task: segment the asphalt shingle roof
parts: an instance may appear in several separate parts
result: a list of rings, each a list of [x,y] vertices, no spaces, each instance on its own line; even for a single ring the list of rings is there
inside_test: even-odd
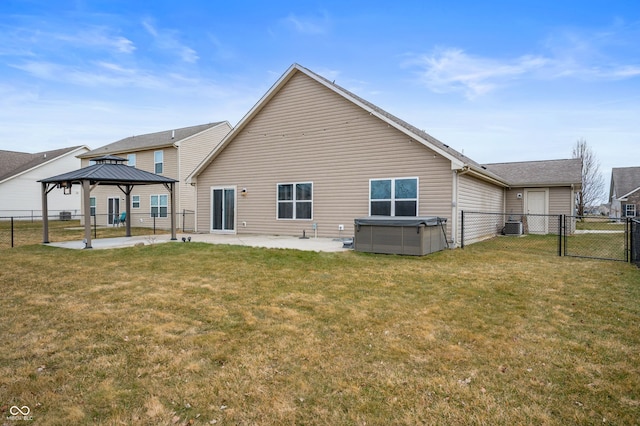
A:
[[[79,158],[91,158],[108,154],[132,152],[168,146],[208,129],[219,125],[224,122],[211,123],[175,129],[128,137],[92,150],[79,156]]]
[[[622,197],[640,188],[640,167],[627,167],[623,168],[612,168],[612,187],[615,187],[617,197]]]
[[[63,148],[53,150],[34,153],[28,153],[12,151],[0,150],[0,181],[1,181],[38,166],[54,159],[77,149],[82,146],[75,146],[71,147]]]
[[[582,177],[582,164],[581,159],[570,159],[535,161],[485,164],[485,168],[502,177],[512,186],[557,185],[581,185]]]

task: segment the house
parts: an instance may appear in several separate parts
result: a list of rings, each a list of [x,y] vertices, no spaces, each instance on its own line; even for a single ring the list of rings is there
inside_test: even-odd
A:
[[[487,169],[501,176],[508,181],[510,186],[505,191],[504,196],[505,208],[504,212],[510,215],[524,214],[529,215],[526,219],[529,233],[547,234],[557,229],[557,220],[554,224],[547,215],[563,215],[574,216],[576,209],[576,193],[581,189],[582,161],[578,158],[570,159],[484,164]],[[513,218],[520,221],[522,218]]]
[[[90,166],[94,159],[110,155],[127,159],[128,166],[178,180],[176,187],[176,210],[179,214],[177,218],[179,228],[193,227],[195,204],[195,189],[185,183],[185,178],[198,164],[222,139],[232,128],[227,121],[217,122],[128,137],[85,153],[79,156],[82,160],[82,167]],[[163,186],[136,186],[135,193],[131,194],[131,219],[139,226],[155,226],[162,228],[169,228],[168,208],[169,198]],[[121,214],[124,210],[125,195],[118,187],[99,185],[92,189],[90,200],[91,214],[99,225],[119,225]]]
[[[613,168],[611,178],[609,200],[610,198],[610,212],[609,214],[611,218],[619,219],[629,217],[635,217],[639,215],[640,209],[640,167],[627,167],[623,168]]]
[[[58,174],[77,169],[80,165],[80,161],[76,156],[90,150],[84,145],[57,149],[43,152],[34,153],[0,150],[0,207],[0,216],[27,217],[41,216],[41,189],[38,180],[54,174]],[[55,215],[65,211],[73,215],[79,214],[81,206],[81,199],[78,190],[66,195],[62,192],[51,196],[49,214]]]
[[[447,218],[447,239],[457,245],[460,229],[460,211],[465,210],[503,212],[508,191],[512,186],[508,179],[472,160],[426,133],[300,65],[294,63],[237,125],[187,178],[197,189],[196,228],[197,232],[314,235],[322,237],[350,236],[354,234],[354,218],[371,216],[437,216]],[[547,212],[551,205],[550,201],[537,207]],[[571,200],[566,200],[567,215],[571,212]],[[571,192],[567,190],[565,194],[573,200]],[[556,187],[552,182],[544,188]]]

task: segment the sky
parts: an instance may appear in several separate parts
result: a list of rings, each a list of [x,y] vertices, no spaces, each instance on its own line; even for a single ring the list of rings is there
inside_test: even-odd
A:
[[[129,136],[225,120],[234,127],[293,63],[302,65],[419,128],[480,163],[542,160],[570,158],[576,141],[583,138],[598,159],[607,187],[612,167],[640,166],[640,2],[633,0],[531,0],[487,1],[467,0],[327,1],[101,0],[0,0],[0,150],[35,152],[80,145],[96,148]]]

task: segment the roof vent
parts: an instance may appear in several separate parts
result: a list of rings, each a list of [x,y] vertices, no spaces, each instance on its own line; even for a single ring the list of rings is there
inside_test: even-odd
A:
[[[171,140],[172,139],[176,138],[175,137],[175,130],[172,130]]]

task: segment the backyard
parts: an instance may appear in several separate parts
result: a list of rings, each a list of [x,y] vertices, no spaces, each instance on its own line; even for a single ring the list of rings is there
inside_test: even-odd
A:
[[[12,417],[11,407],[25,407],[36,424],[430,424],[637,424],[640,410],[640,269],[628,263],[552,256],[519,245],[505,246],[503,237],[422,257],[341,253],[323,253],[190,243],[169,243],[111,250],[66,250],[34,244],[1,250],[0,280],[4,296],[0,301],[0,402],[3,418]]]

